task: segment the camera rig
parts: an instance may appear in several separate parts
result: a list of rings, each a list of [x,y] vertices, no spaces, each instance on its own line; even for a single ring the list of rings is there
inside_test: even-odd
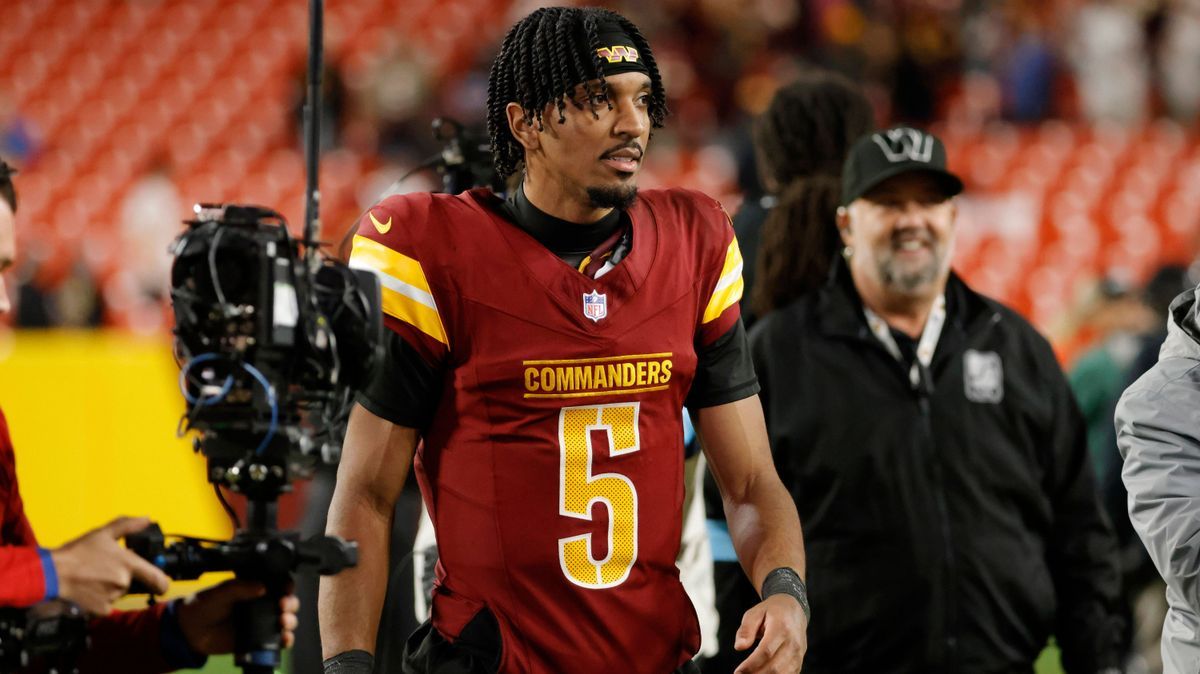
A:
[[[434,138],[443,145],[442,151],[422,167],[430,166],[436,168],[442,176],[444,193],[455,194],[479,186],[489,186],[498,194],[504,192],[504,183],[495,170],[489,140],[485,134],[470,128],[449,117],[440,117],[433,120],[432,127]]]
[[[0,672],[43,671],[53,674],[66,674],[76,671],[75,664],[78,657],[87,647],[87,617],[79,607],[68,602],[57,600],[42,603],[28,609],[0,608]]]
[[[306,568],[330,575],[357,563],[356,544],[321,535],[308,540],[277,528],[277,498],[290,489],[293,480],[309,476],[318,462],[335,462],[355,389],[364,383],[378,354],[382,327],[378,281],[373,275],[320,256],[316,240],[294,240],[280,214],[259,206],[200,204],[173,248],[171,295],[175,318],[175,352],[180,364],[180,387],[188,406],[180,428],[199,432],[193,446],[207,458],[207,475],[227,509],[222,487],[247,497],[247,521],[228,542],[182,537],[168,544],[156,525],[126,539],[127,546],[177,579],[194,579],[207,572],[233,571],[237,577],[263,582],[268,594],[235,607],[235,663],[248,672],[271,672],[280,664],[279,598],[289,591],[294,572]]]
[[[363,384],[378,353],[381,330],[378,281],[371,274],[315,254],[317,242],[293,240],[281,215],[256,205],[196,205],[196,216],[175,243],[171,284],[176,356],[181,363],[180,386],[189,408],[181,423],[202,433],[195,444],[209,460],[209,480],[255,500],[275,498],[285,490],[293,476],[306,477],[318,460],[335,461],[354,389]]]
[[[336,462],[355,390],[364,384],[381,352],[382,319],[378,279],[323,255],[317,238],[319,194],[317,187],[323,0],[310,0],[310,39],[307,100],[305,108],[307,181],[304,237],[293,237],[282,215],[266,207],[230,204],[198,204],[172,250],[171,297],[175,320],[175,354],[180,366],[180,388],[188,406],[179,428],[198,432],[193,446],[207,458],[207,476],[238,529],[227,542],[179,536],[169,542],[156,525],[127,538],[126,545],[176,579],[193,579],[209,571],[232,571],[237,577],[262,582],[267,595],[234,606],[235,664],[251,674],[271,673],[280,663],[279,599],[290,590],[294,573],[306,568],[330,575],[357,564],[357,544],[324,535],[301,541],[299,534],[277,529],[277,501],[295,479],[308,477],[318,462]],[[247,520],[242,527],[224,498],[222,488],[247,498]]]
[[[235,663],[250,674],[272,673],[280,663],[279,599],[291,589],[293,573],[308,568],[327,576],[357,564],[357,544],[322,535],[301,541],[299,534],[277,529],[277,500],[296,479],[308,477],[318,462],[336,462],[355,390],[363,385],[381,353],[382,319],[379,281],[371,274],[324,256],[316,236],[319,219],[318,162],[323,0],[309,0],[310,32],[305,130],[307,181],[304,235],[295,239],[282,216],[267,207],[231,204],[199,204],[172,249],[171,297],[175,320],[175,355],[180,365],[180,388],[189,407],[180,422],[180,432],[195,431],[194,448],[207,458],[207,477],[236,526],[235,536],[228,541],[164,536],[156,524],[126,539],[127,546],[175,579],[194,579],[207,572],[231,571],[238,577],[263,583],[267,594],[234,606]],[[87,648],[87,617],[73,604],[53,600],[28,609],[0,609],[0,673],[33,667],[52,672],[74,672],[76,657]],[[247,521],[243,527],[222,494],[223,487],[247,497]],[[129,593],[146,593],[148,589],[134,582]]]
[[[431,169],[436,170],[441,177],[443,193],[456,194],[475,187],[488,186],[497,194],[502,194],[507,190],[504,181],[496,172],[492,156],[490,142],[486,134],[480,130],[466,126],[451,117],[439,117],[432,120],[431,127],[434,140],[441,144],[441,151],[425,159],[395,182],[384,194],[394,193],[404,181],[418,172]]]

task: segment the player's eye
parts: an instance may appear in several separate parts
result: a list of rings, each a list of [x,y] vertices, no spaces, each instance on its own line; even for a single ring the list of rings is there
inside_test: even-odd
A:
[[[608,101],[608,95],[602,92],[600,93],[592,94],[589,100],[590,100],[591,104],[597,106],[606,105]]]

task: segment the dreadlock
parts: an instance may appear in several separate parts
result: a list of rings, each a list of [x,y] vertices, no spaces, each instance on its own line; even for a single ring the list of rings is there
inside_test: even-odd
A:
[[[835,221],[841,190],[840,178],[844,159],[854,141],[874,129],[872,106],[856,85],[841,76],[826,71],[811,71],[777,92],[766,112],[755,122],[753,134],[760,173],[767,190],[778,198],[764,222],[755,282],[750,299],[751,309],[760,317],[824,283],[840,243]]]
[[[566,123],[565,106],[569,102],[580,110],[584,105],[573,95],[577,85],[585,85],[587,101],[595,94],[607,92],[607,86],[597,48],[601,47],[597,34],[597,24],[610,21],[617,23],[631,37],[651,80],[649,114],[653,128],[661,128],[668,112],[663,84],[649,45],[635,25],[619,14],[602,8],[547,7],[536,10],[513,26],[504,39],[490,72],[488,91],[488,126],[495,166],[501,178],[507,178],[518,170],[524,159],[524,150],[509,128],[506,110],[507,103],[516,102],[523,108],[526,121],[536,121],[539,129],[544,128],[543,112],[548,104],[555,103],[558,114],[558,124]],[[580,44],[587,44],[587,59],[581,54]]]
[[[12,175],[17,172],[15,168],[0,159],[0,198],[8,203],[14,215],[17,210],[17,199],[14,184],[12,180]]]

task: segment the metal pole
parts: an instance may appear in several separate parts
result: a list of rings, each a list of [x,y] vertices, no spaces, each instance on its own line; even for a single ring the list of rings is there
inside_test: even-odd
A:
[[[309,0],[310,26],[310,39],[308,65],[308,85],[304,119],[305,123],[305,145],[307,180],[306,187],[306,206],[304,236],[310,260],[315,253],[315,243],[318,232],[320,196],[318,185],[320,142],[321,88],[323,57],[323,10],[324,0]]]

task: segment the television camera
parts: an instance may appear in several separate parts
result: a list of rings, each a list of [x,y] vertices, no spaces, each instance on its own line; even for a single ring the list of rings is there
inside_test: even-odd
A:
[[[207,477],[237,529],[230,541],[164,535],[156,524],[126,539],[126,546],[176,579],[195,579],[203,573],[221,571],[264,584],[266,596],[239,603],[234,609],[234,663],[250,674],[272,673],[280,664],[279,599],[291,589],[293,574],[304,569],[330,575],[357,564],[357,544],[319,535],[306,540],[277,527],[277,499],[298,479],[309,476],[319,462],[336,462],[355,390],[363,385],[381,353],[382,333],[379,280],[323,255],[317,239],[319,200],[317,184],[323,0],[309,0],[310,38],[305,126],[307,171],[306,208],[303,236],[294,237],[279,212],[259,206],[232,204],[198,204],[172,249],[171,298],[175,318],[174,347],[180,367],[179,384],[187,406],[179,431],[195,431],[194,448],[207,458]],[[0,673],[32,667],[53,672],[74,672],[76,658],[87,646],[87,618],[75,605],[51,601],[27,610],[0,610]],[[244,526],[224,497],[223,488],[248,499]],[[135,582],[130,593],[147,592]]]
[[[56,600],[39,604],[29,609],[0,608],[0,672],[43,671],[52,674],[66,674],[75,671],[75,661],[87,647],[87,618],[79,607],[68,602]]]
[[[126,545],[176,579],[194,579],[207,572],[224,571],[265,584],[268,595],[235,608],[235,663],[248,672],[272,672],[279,664],[278,599],[288,592],[294,572],[307,568],[329,575],[356,564],[356,546],[335,537],[319,536],[306,540],[277,528],[277,501],[295,479],[309,477],[317,464],[337,460],[354,390],[362,385],[379,353],[382,331],[378,280],[372,275],[319,255],[319,241],[294,239],[280,214],[259,206],[201,204],[174,245],[171,295],[175,318],[175,347],[180,366],[180,387],[188,406],[180,429],[199,431],[193,446],[207,458],[208,478],[228,511],[222,488],[247,497],[247,520],[230,541],[217,541],[192,537],[165,537],[156,525],[126,538]]]
[[[180,386],[188,407],[179,429],[198,431],[194,446],[207,458],[207,476],[238,529],[229,541],[164,536],[156,526],[127,538],[127,546],[177,579],[191,579],[210,571],[232,571],[237,577],[263,582],[267,595],[234,607],[235,663],[249,674],[267,674],[280,665],[278,599],[289,591],[295,571],[311,568],[326,576],[357,564],[357,544],[326,535],[301,540],[298,534],[277,529],[277,500],[297,478],[308,477],[318,462],[336,462],[355,390],[363,385],[382,349],[382,328],[379,281],[371,274],[324,256],[317,238],[320,81],[322,53],[323,1],[310,0],[310,37],[307,102],[305,108],[307,195],[303,238],[294,238],[280,213],[258,206],[200,203],[174,246],[171,284],[176,357],[180,364]],[[243,527],[222,494],[223,488],[247,497],[247,520]]]

